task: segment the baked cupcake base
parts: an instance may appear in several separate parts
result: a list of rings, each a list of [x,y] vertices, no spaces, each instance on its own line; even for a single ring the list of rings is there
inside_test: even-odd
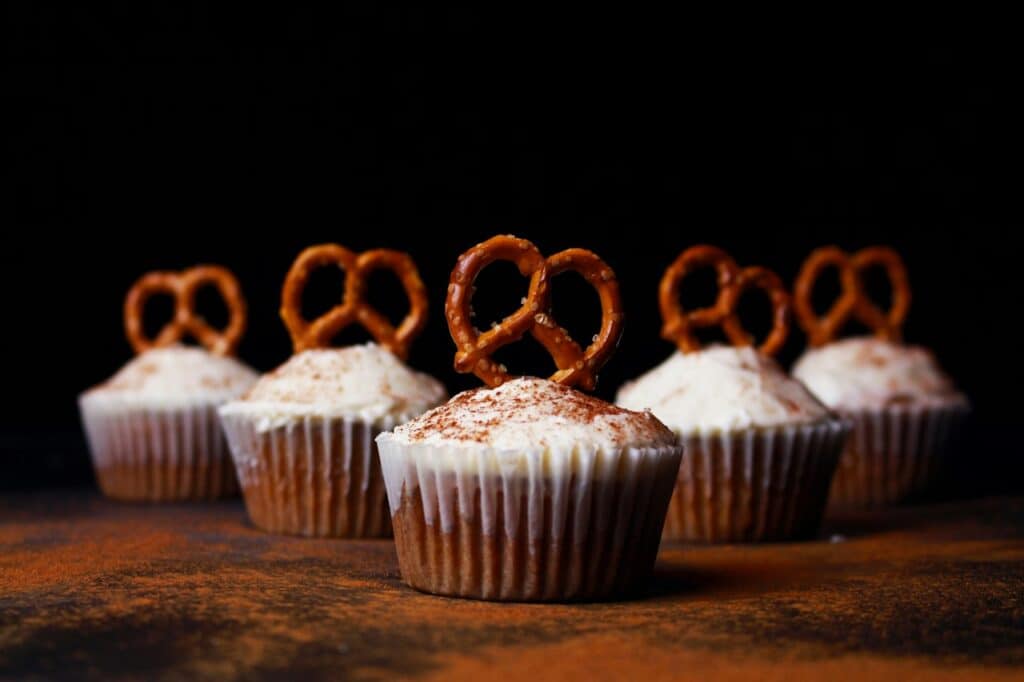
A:
[[[665,513],[679,461],[678,448],[626,450],[615,454],[581,453],[551,458],[541,453],[517,455],[487,449],[472,456],[422,444],[399,444],[387,435],[378,440],[388,489],[400,569],[404,580],[413,588],[434,594],[501,601],[561,601],[596,600],[623,594],[640,587],[652,571],[659,544]]]
[[[83,399],[80,405],[95,472],[101,490],[107,497],[129,501],[169,501],[206,500],[238,495],[238,486],[215,407],[204,406],[181,408],[112,410],[98,409]]]
[[[831,481],[842,448],[849,431],[849,425],[839,420],[828,420],[817,424],[797,425],[701,435],[681,435],[683,454],[675,490],[669,507],[664,534],[665,539],[701,543],[750,542],[806,539],[814,536],[819,528]]]
[[[285,425],[261,428],[259,419],[246,415],[221,414],[250,519],[258,527],[272,533],[318,537],[368,538],[392,536],[384,483],[374,439],[382,430],[393,427],[390,423],[375,426],[347,418],[310,416],[292,419]]]
[[[968,413],[968,408],[965,402],[952,402],[948,405],[931,407],[910,405],[896,406],[876,410],[842,411],[841,415],[853,424],[852,434],[840,459],[832,485],[829,501],[829,512],[870,508],[903,502],[926,493],[942,476],[946,469],[949,442]]]

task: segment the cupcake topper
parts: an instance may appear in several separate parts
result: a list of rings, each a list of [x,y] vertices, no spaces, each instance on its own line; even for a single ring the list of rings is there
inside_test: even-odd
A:
[[[291,336],[295,353],[308,349],[328,347],[339,331],[352,324],[358,324],[365,328],[379,344],[401,359],[406,359],[412,341],[422,330],[426,322],[428,303],[424,285],[412,258],[407,253],[386,249],[376,249],[357,254],[337,244],[323,244],[306,248],[297,258],[290,269],[284,283],[280,313]],[[311,322],[301,315],[301,301],[303,292],[313,271],[327,265],[335,265],[345,271],[345,282],[342,302]],[[373,270],[390,269],[399,278],[409,300],[409,311],[397,329],[365,300],[368,276]]]
[[[446,314],[451,334],[457,346],[454,367],[460,373],[473,373],[493,388],[510,379],[507,369],[489,358],[500,347],[518,341],[527,331],[550,353],[558,369],[549,379],[568,386],[578,385],[589,390],[596,386],[596,372],[607,362],[621,335],[623,318],[617,282],[613,270],[594,253],[583,249],[569,249],[545,258],[532,242],[512,236],[496,236],[470,249],[460,256],[451,275],[446,304]],[[516,265],[522,275],[530,280],[528,293],[520,308],[484,333],[473,327],[471,304],[475,279],[486,266],[501,259]],[[602,310],[601,328],[591,344],[585,350],[552,318],[549,286],[553,277],[567,271],[576,271],[599,293]]]
[[[878,338],[895,341],[901,340],[903,323],[909,310],[911,295],[906,269],[898,253],[891,248],[878,246],[863,249],[851,255],[834,246],[814,250],[804,263],[795,283],[794,302],[798,321],[807,334],[811,346],[821,346],[833,340],[851,316],[872,329]],[[817,317],[812,304],[812,293],[816,280],[825,269],[833,266],[838,268],[842,292],[830,309],[821,317]],[[864,288],[861,277],[864,270],[873,266],[884,266],[892,287],[892,302],[888,311],[882,311],[869,297]]]
[[[751,287],[761,288],[769,295],[773,309],[773,328],[758,350],[771,356],[781,349],[788,335],[790,298],[781,279],[774,272],[762,267],[754,266],[741,269],[728,253],[716,247],[705,245],[698,245],[685,250],[665,271],[659,289],[659,302],[663,320],[662,337],[676,343],[681,352],[688,353],[698,351],[701,346],[693,331],[698,328],[721,326],[728,339],[736,346],[752,346],[755,340],[743,327],[736,312],[740,296]],[[687,275],[700,267],[714,267],[717,273],[718,293],[714,306],[684,312],[679,300],[680,285]]]
[[[234,353],[246,328],[246,304],[237,280],[229,270],[220,266],[202,265],[179,272],[155,271],[142,276],[129,291],[123,308],[127,338],[136,352],[141,353],[152,348],[166,346],[180,341],[188,333],[212,353],[229,356]],[[215,285],[229,309],[229,323],[222,331],[212,328],[195,309],[196,295],[199,289],[207,285]],[[142,320],[144,307],[152,295],[161,293],[173,296],[175,304],[174,316],[160,331],[155,338],[146,337]]]

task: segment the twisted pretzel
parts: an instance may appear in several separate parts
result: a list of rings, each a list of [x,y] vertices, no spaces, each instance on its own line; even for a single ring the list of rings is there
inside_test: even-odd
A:
[[[551,355],[558,369],[549,379],[568,386],[580,386],[591,391],[596,385],[596,373],[607,361],[621,337],[623,317],[617,281],[611,268],[595,254],[583,249],[568,249],[545,259],[535,245],[528,241],[511,236],[496,236],[468,250],[458,260],[451,276],[446,303],[446,314],[450,331],[458,349],[455,356],[454,367],[460,373],[473,373],[493,388],[510,379],[507,369],[489,358],[497,349],[520,339],[528,330]],[[513,262],[523,276],[530,278],[528,293],[521,307],[486,332],[481,332],[473,327],[471,306],[474,280],[486,266],[498,260]],[[602,309],[601,327],[590,345],[583,349],[552,317],[550,301],[550,284],[553,277],[570,270],[579,273],[599,293]]]
[[[344,328],[356,322],[365,328],[379,344],[403,360],[407,358],[410,345],[426,324],[428,303],[425,288],[414,262],[408,254],[388,249],[376,249],[357,254],[337,244],[323,244],[309,247],[300,253],[287,274],[283,288],[280,314],[291,336],[295,353],[308,349],[329,346],[333,338]],[[313,270],[334,264],[345,272],[345,282],[342,302],[314,320],[308,321],[301,314],[302,296]],[[366,280],[371,271],[384,268],[391,270],[399,279],[409,300],[409,311],[397,328],[365,300]]]
[[[138,279],[129,291],[124,304],[124,317],[127,338],[136,352],[141,353],[152,348],[165,346],[181,341],[187,333],[213,353],[221,355],[230,355],[235,352],[246,327],[246,304],[237,280],[229,270],[219,266],[206,265],[190,268],[181,272],[161,271],[151,272]],[[205,285],[213,285],[218,289],[229,311],[229,323],[223,330],[215,330],[194,310],[197,291]],[[147,338],[143,326],[143,309],[153,295],[162,293],[173,296],[175,304],[174,316],[160,331],[155,338]]]
[[[794,286],[794,304],[798,322],[805,331],[812,346],[820,346],[832,341],[851,317],[872,329],[878,338],[894,341],[902,340],[902,326],[910,307],[911,293],[905,265],[897,252],[889,247],[877,246],[863,249],[851,255],[834,246],[818,248],[810,254],[801,269]],[[842,292],[829,310],[820,317],[816,315],[812,302],[813,289],[819,275],[828,267],[836,267],[839,273]],[[866,269],[874,266],[884,266],[892,288],[892,302],[888,311],[881,310],[869,297],[864,289],[861,276]]]
[[[729,341],[736,346],[752,346],[755,340],[743,327],[736,312],[741,295],[750,288],[760,288],[769,295],[773,311],[773,324],[771,330],[759,349],[762,353],[773,355],[781,349],[788,335],[790,298],[781,279],[774,272],[762,267],[740,268],[728,253],[716,247],[699,244],[686,250],[665,270],[659,289],[659,302],[663,322],[662,337],[676,343],[680,351],[687,353],[698,351],[701,345],[694,332],[698,328],[721,326]],[[690,311],[683,311],[679,299],[680,286],[685,276],[702,267],[714,267],[717,274],[718,295],[713,306]]]

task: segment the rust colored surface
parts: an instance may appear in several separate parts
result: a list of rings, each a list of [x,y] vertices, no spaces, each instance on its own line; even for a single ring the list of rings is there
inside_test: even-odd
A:
[[[391,541],[316,540],[266,535],[248,525],[240,502],[146,506],[112,503],[88,493],[55,493],[0,498],[0,678],[293,679],[495,679],[585,678],[592,679],[753,678],[787,680],[889,678],[912,680],[1022,679],[1024,675],[1024,499],[1002,499],[902,510],[852,519],[831,529],[838,540],[750,547],[663,547],[648,595],[629,601],[583,605],[498,604],[421,595],[401,584]]]

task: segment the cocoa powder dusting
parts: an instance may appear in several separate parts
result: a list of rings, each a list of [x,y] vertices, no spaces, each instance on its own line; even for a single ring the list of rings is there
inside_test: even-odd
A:
[[[649,412],[637,412],[625,409],[555,382],[532,378],[522,378],[494,389],[483,387],[459,393],[447,403],[428,412],[403,427],[405,436],[412,440],[440,437],[463,441],[488,442],[494,427],[515,424],[531,424],[548,417],[554,417],[567,423],[592,424],[604,417],[618,418],[601,420],[601,427],[617,435],[627,433],[625,422],[632,422],[635,431],[649,432],[653,441],[672,440],[671,432]],[[509,386],[517,383],[529,390],[509,390]]]
[[[12,679],[489,679],[675,679],[679,677],[790,680],[889,678],[912,680],[1013,680],[1024,670],[1019,570],[1024,558],[1024,500],[1009,498],[907,508],[848,517],[825,533],[842,533],[846,541],[695,547],[663,542],[654,575],[641,598],[578,605],[501,604],[427,596],[402,585],[392,540],[342,541],[271,536],[251,527],[241,501],[208,504],[130,505],[107,502],[94,493],[58,491],[0,497],[0,677]]]

